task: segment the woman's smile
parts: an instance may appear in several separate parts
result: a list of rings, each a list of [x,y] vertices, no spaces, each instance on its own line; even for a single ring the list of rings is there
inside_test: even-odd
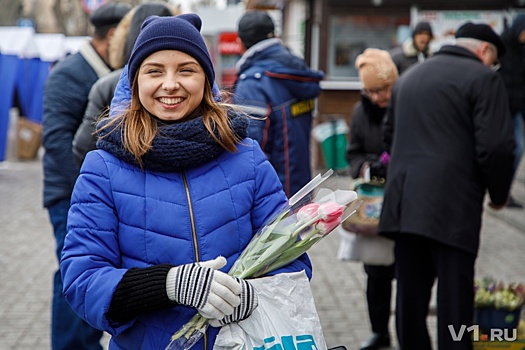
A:
[[[182,103],[184,100],[184,98],[176,97],[178,98],[163,97],[161,97],[157,100],[163,104],[167,105],[170,107]]]
[[[203,99],[206,76],[201,66],[196,59],[183,52],[174,50],[162,50],[152,54],[145,59],[138,70],[139,99],[146,110],[159,119],[170,122],[182,120],[191,115],[200,105]]]

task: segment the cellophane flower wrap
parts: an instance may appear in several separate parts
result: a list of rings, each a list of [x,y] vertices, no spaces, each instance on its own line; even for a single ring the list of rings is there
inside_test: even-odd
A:
[[[337,175],[333,170],[329,170],[325,174],[317,176],[294,195],[289,201],[287,206],[276,215],[257,232],[227,274],[243,279],[260,277],[288,264],[299,257],[332,231],[343,221],[356,212],[362,201],[357,200],[357,192],[337,189]],[[204,334],[208,326],[209,320],[198,313],[174,334],[165,350],[189,350]]]

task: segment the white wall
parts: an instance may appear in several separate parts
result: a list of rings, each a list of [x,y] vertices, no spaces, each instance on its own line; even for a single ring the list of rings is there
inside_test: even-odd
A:
[[[286,31],[282,34],[282,38],[285,44],[297,55],[304,58],[305,34],[306,6],[303,0],[290,0],[287,4],[286,18],[283,20],[287,23],[285,27]]]

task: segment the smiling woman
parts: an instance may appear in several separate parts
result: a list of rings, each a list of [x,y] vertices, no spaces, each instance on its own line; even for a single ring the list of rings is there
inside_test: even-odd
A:
[[[202,102],[206,80],[205,74],[199,62],[186,53],[179,51],[164,50],[153,53],[144,60],[137,74],[137,80],[138,94],[140,101],[146,110],[160,119],[167,122],[179,121],[191,115]]]
[[[198,313],[221,324],[232,323],[249,317],[259,304],[251,282],[230,276],[225,273],[264,224],[287,204],[287,199],[277,175],[257,142],[247,137],[248,118],[230,106],[216,100],[212,88],[215,78],[215,71],[200,30],[202,21],[195,13],[177,16],[148,17],[143,24],[129,60],[126,80],[121,79],[115,90],[122,89],[127,80],[132,91],[126,109],[101,121],[98,126],[98,150],[88,153],[75,186],[68,221],[69,227],[61,263],[66,298],[74,310],[92,325],[111,334],[109,349],[160,349],[166,346],[174,332]],[[304,271],[311,277],[311,264],[305,253],[271,273]],[[212,349],[219,329],[211,327],[197,346],[201,349]]]
[[[163,133],[168,132],[165,126],[174,122],[194,121],[198,116],[211,138],[222,148],[231,152],[236,150],[235,143],[241,140],[235,131],[230,128],[229,114],[234,112],[215,102],[212,90],[215,77],[215,71],[204,40],[200,33],[201,21],[197,15],[177,15],[177,21],[167,17],[151,16],[145,21],[128,62],[128,79],[132,92],[129,109],[115,118],[109,118],[102,122],[98,131],[101,144],[105,144],[117,128],[122,128],[123,136],[122,145],[133,155],[135,163],[142,167],[145,155],[152,150],[155,137],[161,127]],[[216,154],[210,150],[209,155]]]

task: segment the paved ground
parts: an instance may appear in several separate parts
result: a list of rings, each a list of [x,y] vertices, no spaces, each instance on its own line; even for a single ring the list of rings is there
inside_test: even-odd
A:
[[[42,177],[40,155],[36,160],[20,162],[13,158],[0,164],[0,350],[50,349],[50,319],[52,275],[57,265],[53,250],[54,241],[47,215],[41,204]],[[331,234],[311,250],[314,267],[312,286],[319,314],[328,346],[344,345],[350,350],[358,349],[359,343],[369,336],[369,326],[364,291],[365,279],[361,263],[341,262],[336,259],[339,237]],[[488,208],[484,218],[481,249],[477,265],[478,276],[491,276],[507,281],[525,281],[525,210],[506,209],[496,214]],[[512,192],[520,201],[525,202],[525,170],[523,166]],[[428,322],[435,335],[435,316],[430,316]],[[392,335],[396,334],[392,318],[391,323]]]

